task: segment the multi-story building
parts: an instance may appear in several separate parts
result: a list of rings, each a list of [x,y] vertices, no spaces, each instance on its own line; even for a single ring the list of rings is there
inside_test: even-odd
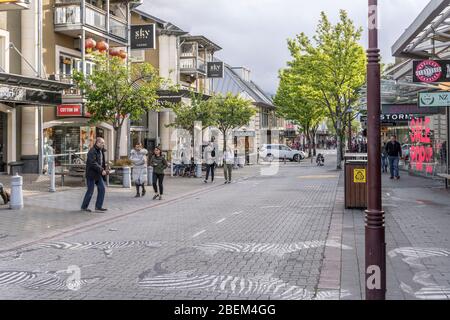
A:
[[[156,24],[156,48],[148,50],[131,50],[131,59],[137,63],[142,62],[149,62],[158,70],[161,77],[169,80],[169,85],[178,86],[179,90],[175,91],[164,88],[159,92],[161,104],[166,101],[190,103],[190,91],[201,93],[206,97],[212,93],[211,86],[212,80],[206,78],[206,63],[213,60],[214,54],[222,48],[204,36],[193,36],[171,23],[162,20],[136,8],[131,11],[131,25],[137,25]],[[150,112],[139,121],[132,121],[131,126],[131,140],[133,144],[139,141],[145,143],[147,147],[151,149],[156,145],[160,145],[165,153],[176,149],[180,138],[177,134],[178,130],[166,127],[175,120],[175,115],[169,107],[157,112]]]

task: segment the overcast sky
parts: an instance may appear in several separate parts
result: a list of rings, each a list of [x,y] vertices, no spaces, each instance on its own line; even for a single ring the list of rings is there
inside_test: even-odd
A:
[[[294,38],[297,33],[304,32],[310,36],[314,34],[321,11],[325,11],[333,22],[337,21],[340,8],[347,10],[357,26],[361,26],[365,28],[362,44],[366,46],[367,0],[206,0],[144,0],[144,4],[140,8],[157,17],[171,22],[194,35],[203,35],[224,48],[216,56],[233,66],[245,66],[252,70],[251,78],[269,93],[275,93],[278,85],[278,70],[284,66],[289,58],[286,42],[287,38]],[[384,62],[392,62],[390,47],[412,22],[429,1],[425,0],[380,0],[380,45]]]

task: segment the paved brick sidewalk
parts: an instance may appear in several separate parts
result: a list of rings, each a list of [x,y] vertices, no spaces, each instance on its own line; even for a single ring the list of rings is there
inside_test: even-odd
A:
[[[76,187],[57,188],[57,193],[48,193],[48,178],[44,176],[27,175],[24,179],[24,200],[25,208],[21,210],[11,210],[5,205],[0,206],[0,251],[23,245],[30,242],[53,236],[62,232],[67,232],[113,219],[148,207],[161,205],[168,202],[177,200],[196,193],[206,192],[222,185],[224,181],[222,168],[216,170],[216,180],[214,184],[204,184],[200,178],[185,178],[165,176],[165,195],[163,201],[152,201],[153,190],[151,186],[147,187],[147,193],[146,197],[135,199],[135,188],[125,189],[118,186],[112,186],[108,188],[104,205],[109,209],[107,213],[96,213],[88,214],[80,211],[81,202],[86,188]],[[233,171],[233,179],[243,179],[259,174],[261,166],[249,166]],[[91,202],[91,209],[95,202],[96,192]],[[4,181],[11,178],[3,176]]]
[[[400,181],[390,180],[388,175],[383,175],[383,203],[386,214],[387,270],[387,299],[450,299],[450,192],[443,188],[443,182],[417,177],[409,176],[404,173]],[[342,250],[341,281],[341,289],[350,291],[351,295],[342,299],[364,299],[365,294],[364,263],[364,212],[357,210],[343,210],[343,201],[339,203],[341,209],[339,214],[343,216],[342,235],[342,243],[356,249],[354,250]],[[343,197],[343,177],[341,177],[338,193]]]

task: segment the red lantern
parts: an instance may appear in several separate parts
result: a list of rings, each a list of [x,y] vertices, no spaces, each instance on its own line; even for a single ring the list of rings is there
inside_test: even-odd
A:
[[[94,39],[90,38],[89,38],[85,40],[85,49],[87,53],[91,53],[95,47],[96,45],[96,41]]]
[[[96,48],[98,51],[102,53],[108,50],[109,47],[107,42],[106,42],[102,40],[97,43]]]
[[[112,56],[119,56],[120,54],[120,50],[117,48],[113,48],[109,49],[109,54]]]
[[[122,50],[120,50],[119,55],[120,58],[124,59],[128,56],[127,55],[126,51]]]

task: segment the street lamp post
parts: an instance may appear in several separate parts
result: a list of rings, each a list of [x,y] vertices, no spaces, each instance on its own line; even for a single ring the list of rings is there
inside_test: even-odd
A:
[[[386,290],[386,255],[385,232],[385,216],[382,210],[381,169],[380,112],[381,101],[380,82],[381,78],[380,73],[380,51],[378,48],[378,0],[368,0],[369,6],[369,47],[367,53],[368,60],[367,73],[367,98],[368,120],[368,207],[365,217],[365,246],[366,300],[385,300]]]

